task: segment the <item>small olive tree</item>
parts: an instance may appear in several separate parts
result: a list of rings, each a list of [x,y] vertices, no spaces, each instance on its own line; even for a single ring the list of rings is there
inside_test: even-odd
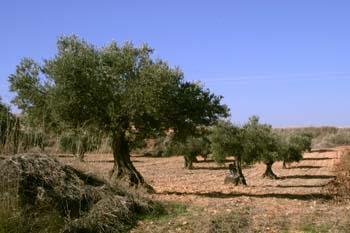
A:
[[[302,133],[294,133],[283,137],[286,144],[284,151],[283,158],[283,168],[287,168],[287,163],[298,162],[303,158],[303,152],[307,151],[311,151],[312,136],[308,134]]]
[[[242,163],[249,163],[253,162],[252,158],[248,156],[245,152],[244,148],[246,143],[245,138],[244,130],[240,127],[235,125],[228,121],[221,121],[211,129],[211,133],[209,137],[211,144],[211,149],[213,153],[213,158],[216,162],[221,163],[229,156],[234,156],[236,160],[236,170],[238,171],[239,177],[237,184],[247,185],[245,178],[242,171]]]
[[[165,150],[164,154],[167,156],[174,155],[183,155],[184,157],[184,167],[188,169],[192,169],[193,167],[193,163],[198,161],[197,160],[197,156],[207,157],[211,152],[210,147],[210,142],[206,135],[200,134],[202,135],[193,135],[189,136],[184,140],[177,140],[173,137],[167,142],[165,146]]]
[[[280,151],[281,149],[281,141],[277,135],[272,131],[272,126],[268,124],[260,124],[258,116],[252,116],[249,120],[243,127],[245,134],[245,148],[244,148],[246,155],[252,158],[256,161],[262,162],[266,165],[266,169],[263,175],[263,177],[274,179],[278,178],[276,174],[272,171],[272,165],[277,161],[282,160]]]

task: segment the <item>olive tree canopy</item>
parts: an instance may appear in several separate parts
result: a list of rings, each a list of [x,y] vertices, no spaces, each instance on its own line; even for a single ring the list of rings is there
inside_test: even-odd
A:
[[[187,135],[199,125],[210,125],[221,117],[226,117],[228,113],[228,108],[220,103],[222,97],[214,95],[210,91],[195,83],[185,81],[184,76],[179,68],[172,68],[164,61],[152,58],[152,49],[145,45],[136,49],[130,42],[120,46],[114,42],[104,47],[98,48],[75,36],[59,38],[57,44],[57,54],[51,58],[43,61],[43,66],[30,59],[24,59],[17,67],[16,73],[10,76],[11,90],[17,92],[15,102],[19,108],[38,119],[50,114],[49,122],[64,124],[65,128],[98,128],[112,137],[112,146],[114,158],[114,167],[111,174],[114,180],[123,180],[135,186],[142,185],[147,186],[143,178],[133,165],[130,158],[130,142],[160,134],[171,128],[178,135]]]

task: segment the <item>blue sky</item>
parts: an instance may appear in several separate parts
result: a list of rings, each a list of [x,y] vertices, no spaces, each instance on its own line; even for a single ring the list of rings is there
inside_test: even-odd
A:
[[[173,66],[179,66],[184,72],[187,80],[200,80],[215,93],[224,96],[224,101],[231,109],[231,120],[235,122],[244,122],[250,115],[258,114],[264,122],[271,123],[274,127],[320,125],[350,126],[350,110],[349,106],[350,92],[350,1],[312,0],[274,0],[181,1],[151,1],[64,0],[56,1],[38,1],[1,0],[0,5],[0,95],[6,103],[14,96],[8,92],[7,76],[15,71],[15,67],[23,57],[31,57],[38,61],[55,56],[57,36],[75,34],[94,44],[101,46],[114,40],[120,43],[131,40],[136,45],[146,43],[155,49],[155,56],[166,60]]]

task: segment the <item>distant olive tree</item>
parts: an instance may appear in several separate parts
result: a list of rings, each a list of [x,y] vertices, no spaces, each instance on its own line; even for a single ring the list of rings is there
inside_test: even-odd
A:
[[[216,162],[221,163],[225,161],[228,156],[234,156],[236,160],[236,170],[238,171],[239,177],[237,184],[247,185],[245,178],[242,171],[242,163],[248,164],[253,162],[254,160],[246,154],[244,150],[245,145],[245,136],[242,127],[237,126],[228,121],[221,121],[211,129],[211,133],[209,137],[211,144],[211,149],[213,153],[213,158]]]
[[[176,140],[176,138],[172,137],[171,138],[171,139],[166,142],[165,148],[164,155],[168,156],[173,155],[183,155],[184,157],[184,167],[188,169],[192,169],[193,167],[193,163],[198,161],[197,160],[197,156],[201,156],[205,158],[211,153],[210,146],[210,142],[206,135],[202,133],[203,134],[189,136],[184,140]]]
[[[296,155],[292,153],[294,147],[290,147],[281,137],[272,130],[272,126],[267,124],[263,124],[259,122],[259,117],[253,116],[242,126],[234,125],[227,121],[222,121],[212,128],[210,137],[211,145],[211,149],[213,152],[213,158],[218,162],[223,162],[227,156],[235,156],[235,165],[239,175],[239,180],[238,184],[247,184],[242,171],[242,164],[252,164],[256,162],[263,162],[266,166],[266,168],[263,177],[274,179],[278,178],[272,169],[272,165],[277,161],[282,161],[287,156],[292,155]]]
[[[283,155],[283,168],[287,168],[287,163],[298,162],[303,158],[303,152],[307,151],[311,151],[312,136],[310,134],[300,133],[291,133],[293,134],[285,135],[284,137],[284,141],[286,144]]]

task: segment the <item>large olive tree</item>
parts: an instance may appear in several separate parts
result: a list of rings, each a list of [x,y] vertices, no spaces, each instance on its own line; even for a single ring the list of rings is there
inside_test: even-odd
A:
[[[220,103],[222,97],[214,95],[198,84],[185,81],[182,72],[177,68],[171,68],[165,61],[152,59],[152,49],[146,46],[135,48],[130,42],[120,46],[114,42],[102,48],[98,48],[74,36],[59,38],[57,45],[58,53],[40,65],[29,59],[24,59],[17,68],[16,73],[10,76],[11,90],[17,92],[16,102],[18,107],[39,118],[44,118],[49,110],[51,122],[63,124],[65,128],[89,128],[102,130],[111,137],[114,160],[114,166],[111,174],[112,180],[123,180],[134,186],[142,185],[148,187],[140,173],[134,167],[130,158],[130,142],[162,133],[171,128],[178,135],[188,136],[198,125],[210,125],[219,118],[227,115],[228,108]],[[41,96],[46,96],[43,102]],[[29,85],[21,85],[25,82]]]

